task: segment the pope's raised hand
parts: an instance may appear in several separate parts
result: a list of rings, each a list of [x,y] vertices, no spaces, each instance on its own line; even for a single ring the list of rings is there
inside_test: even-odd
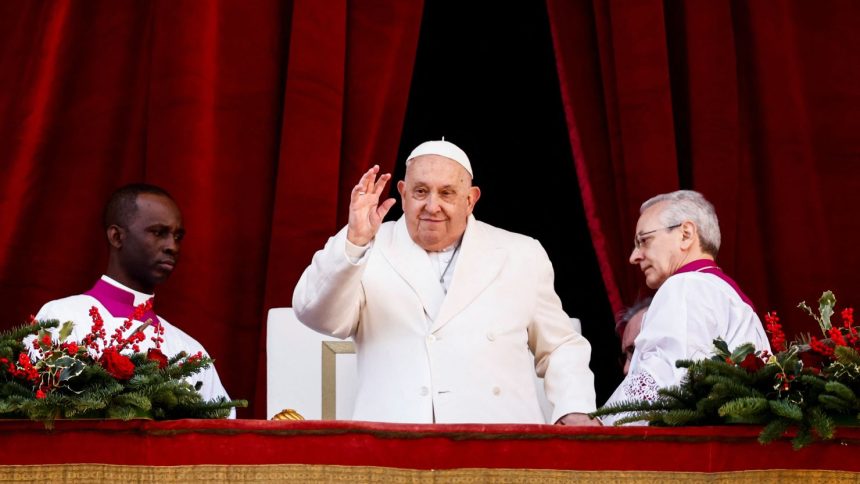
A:
[[[350,242],[359,246],[367,245],[375,236],[385,216],[395,202],[392,197],[380,203],[380,199],[387,182],[391,178],[391,174],[383,174],[376,178],[380,169],[378,165],[373,165],[362,177],[351,193],[349,212],[347,237]]]

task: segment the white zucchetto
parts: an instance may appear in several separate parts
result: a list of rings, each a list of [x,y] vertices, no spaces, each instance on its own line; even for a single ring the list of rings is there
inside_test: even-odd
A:
[[[428,155],[436,155],[446,157],[462,165],[473,179],[474,177],[471,165],[468,157],[464,151],[452,143],[444,140],[427,141],[421,144],[414,149],[407,158],[407,167],[411,160],[419,156]]]

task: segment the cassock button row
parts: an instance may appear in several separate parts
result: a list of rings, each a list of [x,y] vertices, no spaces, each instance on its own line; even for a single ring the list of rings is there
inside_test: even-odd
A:
[[[428,387],[424,386],[422,386],[420,391],[420,395],[422,396],[426,396],[429,394],[429,390]]]
[[[496,386],[492,389],[493,394],[497,396],[500,395],[501,391],[500,387]]]

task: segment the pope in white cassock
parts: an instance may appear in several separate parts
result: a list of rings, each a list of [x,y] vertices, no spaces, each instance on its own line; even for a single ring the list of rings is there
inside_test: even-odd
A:
[[[554,290],[552,265],[538,241],[479,222],[471,214],[481,192],[472,182],[472,168],[466,153],[448,141],[429,141],[418,146],[407,159],[406,179],[397,184],[405,214],[395,222],[381,223],[395,199],[379,200],[391,174],[379,175],[377,165],[366,172],[351,193],[348,224],[320,250],[302,276],[294,292],[293,305],[299,320],[317,331],[340,338],[354,337],[357,350],[359,383],[353,418],[358,420],[427,423],[501,422],[510,423],[545,423],[534,384],[534,372],[543,377],[547,398],[553,405],[551,422],[572,425],[597,425],[585,415],[595,407],[593,376],[589,368],[590,345],[573,327]]]
[[[105,208],[104,223],[110,250],[107,273],[87,292],[46,303],[35,316],[40,320],[56,319],[61,322],[73,321],[75,325],[69,340],[80,341],[89,333],[93,322],[88,311],[95,306],[103,318],[106,334],[111,335],[133,312],[135,307],[153,298],[154,287],[165,281],[172,272],[178,260],[181,242],[185,233],[179,209],[167,192],[156,186],[144,184],[132,184],[121,188],[114,192]],[[143,352],[154,346],[155,326],[161,325],[164,329],[161,351],[169,358],[184,350],[188,355],[206,351],[200,343],[150,310],[132,328],[137,328],[143,321],[151,320],[152,324],[144,329],[145,339],[138,344]],[[221,396],[229,400],[214,365],[187,379],[193,385],[201,382],[200,394],[207,401]],[[230,416],[235,419],[235,408]]]
[[[731,349],[748,342],[753,343],[758,350],[772,350],[752,303],[735,282],[716,265],[715,258],[719,249],[721,236],[716,214],[712,205],[699,192],[682,190],[652,197],[641,206],[630,262],[639,266],[645,277],[647,286],[657,291],[643,320],[641,331],[635,341],[635,348],[628,374],[606,403],[611,404],[627,400],[656,399],[658,389],[680,384],[686,370],[675,366],[676,360],[709,358],[713,353],[713,339],[722,338]],[[602,417],[604,423],[615,422],[621,415]]]

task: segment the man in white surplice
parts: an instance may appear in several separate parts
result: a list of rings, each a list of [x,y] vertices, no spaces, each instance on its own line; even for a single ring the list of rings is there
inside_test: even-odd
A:
[[[594,408],[595,400],[589,343],[575,331],[554,290],[552,265],[538,241],[479,222],[471,214],[481,192],[472,182],[472,167],[465,153],[448,141],[429,141],[417,147],[407,159],[406,179],[397,184],[405,213],[398,221],[381,223],[395,199],[379,200],[390,174],[379,175],[377,165],[366,172],[352,191],[348,224],[316,254],[295,288],[293,303],[298,319],[317,331],[342,338],[355,337],[359,373],[354,420],[425,423],[545,423],[534,385],[535,372],[543,377],[547,398],[554,405],[551,422],[570,425],[597,425],[584,414]]]
[[[629,400],[656,399],[658,389],[679,384],[687,370],[676,368],[675,361],[682,359],[703,359],[713,355],[713,340],[720,337],[732,348],[751,341],[757,349],[770,351],[770,345],[752,303],[733,280],[718,267],[715,260],[720,244],[720,231],[714,207],[699,192],[682,190],[652,197],[641,206],[630,262],[639,266],[645,277],[647,286],[657,291],[642,323],[642,330],[637,338],[629,372],[606,404]],[[620,416],[609,416],[602,419],[604,423],[614,422]]]
[[[108,266],[106,272],[88,292],[47,302],[35,316],[39,320],[73,321],[75,325],[69,338],[73,341],[80,341],[90,332],[92,324],[90,309],[96,308],[104,321],[106,334],[113,334],[134,312],[135,307],[153,299],[155,287],[166,281],[177,263],[185,230],[180,210],[170,194],[160,187],[142,183],[135,183],[120,188],[111,195],[104,212],[104,229],[109,248]],[[191,354],[207,352],[198,341],[149,309],[136,323],[136,327],[148,319],[152,323],[143,330],[146,337],[139,344],[140,350],[145,352],[154,346],[157,325],[164,328],[161,349],[168,358],[180,352]],[[219,398],[230,399],[213,365],[186,379],[191,385],[201,384],[199,392],[205,401]],[[236,418],[234,408],[229,418]]]

